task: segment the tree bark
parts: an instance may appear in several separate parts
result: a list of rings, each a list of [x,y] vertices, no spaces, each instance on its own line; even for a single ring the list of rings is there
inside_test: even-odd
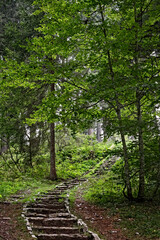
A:
[[[55,123],[51,123],[50,126],[50,178],[51,180],[55,180],[57,179],[56,168],[56,161],[55,146]],[[51,84],[51,92],[54,92],[55,88],[54,89],[54,84],[55,83]]]
[[[50,179],[52,180],[56,180],[57,178],[56,170],[56,166],[55,162],[56,162],[55,145],[55,125],[56,124],[52,123],[50,125]]]
[[[157,170],[157,180],[155,189],[153,194],[153,198],[157,193],[157,192],[160,187],[160,136],[159,139],[159,160]]]
[[[119,104],[117,104],[117,115],[119,122],[120,132],[122,143],[123,148],[124,162],[125,163],[124,168],[124,172],[125,174],[124,179],[127,190],[127,198],[131,201],[133,200],[132,189],[130,179],[130,175],[129,162],[127,150],[127,146],[124,133],[122,127],[121,108],[120,110]]]
[[[97,141],[100,142],[102,141],[101,135],[102,135],[101,123],[99,122],[97,122]]]
[[[138,136],[139,154],[139,182],[138,199],[139,201],[143,201],[144,200],[145,182],[145,167],[144,148],[143,137],[142,124],[142,120],[141,101],[143,95],[140,90],[140,89],[137,88],[136,93],[136,102],[137,112],[138,130]],[[139,65],[140,49],[141,49],[139,37],[140,37],[139,31],[137,28],[135,31],[135,50],[134,54],[135,64],[135,78],[139,83],[141,80],[141,74],[139,70]],[[136,2],[134,2],[134,13],[135,23],[138,23],[141,29],[142,27],[142,5],[140,9],[140,13],[138,16],[137,11]]]
[[[142,125],[142,121],[141,104],[141,97],[139,92],[138,90],[136,94],[137,100],[137,111],[138,129],[138,136],[139,154],[139,185],[138,198],[141,202],[144,198],[145,184],[145,166],[144,149],[143,136]]]
[[[159,154],[158,158],[157,173],[157,180],[154,192],[153,193],[153,197],[156,195],[158,190],[160,186],[160,131],[157,118],[155,116],[155,124],[157,129],[158,135],[158,146]],[[155,108],[155,112],[156,114],[156,110]]]
[[[94,133],[94,129],[93,128],[89,128],[88,131],[88,135],[93,135]]]

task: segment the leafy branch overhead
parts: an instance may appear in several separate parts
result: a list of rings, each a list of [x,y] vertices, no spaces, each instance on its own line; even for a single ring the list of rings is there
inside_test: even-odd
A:
[[[57,1],[37,0],[28,8],[27,19],[21,12],[21,8],[18,0],[15,8],[19,7],[18,14],[22,26],[29,19],[34,22],[34,28],[31,29],[32,33],[23,38],[18,36],[14,46],[7,40],[1,59],[2,68],[1,73],[1,85],[0,90],[3,97],[0,99],[1,103],[5,103],[4,107],[1,107],[3,126],[7,118],[7,131],[4,126],[1,131],[4,136],[13,139],[11,133],[8,129],[14,124],[17,118],[20,123],[18,129],[23,128],[24,133],[27,125],[29,129],[36,125],[38,127],[34,129],[35,137],[41,125],[42,130],[48,123],[52,125],[50,144],[54,153],[56,140],[54,132],[58,124],[61,126],[71,128],[73,133],[91,128],[96,123],[102,123],[104,139],[116,136],[121,143],[119,154],[123,160],[121,171],[121,177],[123,181],[123,192],[128,199],[142,201],[146,198],[149,186],[152,185],[152,195],[156,195],[159,188],[160,161],[159,118],[159,97],[160,89],[159,85],[160,71],[159,56],[160,52],[159,39],[160,18],[159,13],[160,5],[158,0],[133,1],[129,0],[116,1],[90,0],[85,1],[81,0],[73,1],[63,0]],[[12,114],[13,110],[10,104],[9,95],[13,96],[13,107],[17,105],[17,113]],[[11,32],[5,21],[3,32]],[[25,25],[28,32],[30,25]],[[21,131],[15,130],[13,135]],[[135,191],[135,182],[138,187]],[[15,25],[19,20],[15,19]],[[19,30],[20,36],[23,31]],[[9,113],[4,109],[8,108]],[[14,28],[10,25],[13,32]],[[13,47],[17,45],[18,49]],[[15,104],[19,101],[19,105]],[[54,137],[54,145],[52,141]]]

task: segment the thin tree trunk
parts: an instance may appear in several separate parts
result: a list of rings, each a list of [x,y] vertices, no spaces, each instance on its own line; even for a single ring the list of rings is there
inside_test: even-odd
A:
[[[142,125],[142,121],[141,104],[141,97],[139,92],[137,91],[136,95],[137,99],[137,111],[138,129],[138,135],[139,153],[139,184],[138,199],[142,201],[144,199],[145,183],[145,166],[144,149],[143,136]]]
[[[56,168],[56,161],[55,146],[55,125],[56,124],[52,123],[50,125],[50,178],[51,180],[55,180],[57,179]],[[54,89],[54,84],[55,83],[51,84],[51,92],[54,92],[55,88]]]
[[[106,129],[107,123],[106,125],[107,120],[104,116],[103,119],[101,120],[103,120],[102,124],[103,132],[103,141],[106,142],[107,140],[107,134]]]
[[[50,179],[52,180],[56,180],[57,178],[56,170],[56,166],[55,162],[56,162],[55,145],[55,125],[56,124],[52,123],[50,125]]]
[[[102,141],[101,134],[101,123],[99,122],[97,122],[97,141],[100,142]]]
[[[29,143],[29,165],[32,169],[33,168],[32,161],[32,141],[31,136],[30,134]]]
[[[125,166],[125,183],[127,190],[127,197],[130,201],[133,200],[132,189],[130,179],[130,173],[128,157],[127,148],[124,131],[123,130],[122,125],[121,110],[120,105],[118,100],[118,96],[116,92],[115,93],[116,97],[115,101],[116,100],[117,109],[116,111],[119,122],[120,129],[120,133],[123,147],[123,151]],[[114,73],[113,69],[111,56],[110,51],[111,50],[107,50],[108,61],[110,72],[111,77],[114,87]],[[99,4],[101,17],[102,18],[102,22],[103,24],[105,23],[104,18],[103,9],[101,4]],[[103,32],[106,39],[107,37],[107,33],[104,25],[103,28]]]
[[[94,133],[94,129],[93,128],[89,128],[88,131],[88,135],[93,135]]]
[[[144,200],[145,182],[145,173],[144,166],[145,168],[144,149],[143,137],[142,124],[142,118],[141,105],[141,101],[142,95],[140,89],[137,89],[136,94],[137,106],[137,111],[138,129],[138,136],[139,154],[139,182],[138,199],[139,201],[143,201]],[[134,55],[135,63],[135,79],[138,81],[136,82],[140,81],[140,74],[138,66],[139,66],[140,47],[139,35],[138,35],[139,33],[137,29],[135,31],[135,57]],[[142,29],[142,6],[140,9],[140,15],[137,14],[136,0],[135,2],[134,0],[134,16],[136,25],[137,24],[137,22]]]
[[[158,147],[159,153],[158,151],[159,154],[158,159],[157,174],[157,180],[155,189],[153,193],[153,197],[156,195],[158,190],[160,186],[160,132],[157,118],[155,116],[155,124],[157,129],[158,135]],[[156,110],[155,108],[155,112],[156,114]]]
[[[158,170],[157,175],[157,180],[155,189],[153,194],[153,198],[157,193],[157,192],[160,187],[160,136],[159,138],[159,157],[158,168],[157,172]]]
[[[133,200],[132,189],[130,179],[130,174],[129,163],[127,150],[127,146],[124,133],[122,128],[122,124],[121,111],[119,106],[117,106],[117,116],[119,121],[120,131],[120,132],[122,143],[123,148],[124,162],[125,163],[124,168],[125,178],[124,176],[125,183],[127,190],[127,197],[130,201]]]

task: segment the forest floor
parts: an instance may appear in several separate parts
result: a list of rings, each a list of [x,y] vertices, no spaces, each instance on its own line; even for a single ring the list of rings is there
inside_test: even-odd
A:
[[[129,240],[122,232],[120,228],[115,226],[115,224],[118,220],[118,216],[108,217],[105,210],[93,205],[91,205],[88,203],[79,199],[77,199],[75,203],[75,210],[76,214],[81,216],[85,221],[88,225],[90,229],[91,228],[103,237],[103,239],[114,240]],[[18,203],[14,204],[13,203],[7,204],[0,203],[0,240],[28,240],[32,239],[26,228],[26,226],[24,220],[21,216],[22,210],[22,204]]]
[[[117,224],[120,220],[118,214],[114,216],[110,216],[106,210],[95,205],[93,205],[87,202],[80,198],[77,198],[74,205],[73,210],[75,214],[83,220],[92,231],[97,233],[100,237],[101,238],[107,240],[130,240],[122,231],[122,230],[118,224]]]
[[[82,198],[80,194],[76,199],[75,203],[71,207],[71,211],[80,218],[88,225],[89,229],[98,234],[101,239],[110,240],[149,240],[153,239],[155,240],[159,240],[160,238],[155,237],[151,236],[145,237],[139,233],[135,231],[134,234],[130,234],[130,227],[126,224],[134,223],[134,219],[130,216],[129,219],[127,216],[127,221],[122,224],[124,219],[120,215],[120,213],[116,211],[111,215],[111,208],[103,208],[87,202]],[[21,215],[23,207],[21,203],[7,203],[0,202],[0,240],[30,240],[31,238],[26,227],[24,219]],[[160,208],[155,207],[147,207],[148,210],[147,215],[151,215],[150,213],[155,211],[156,215],[154,215],[154,220],[158,226],[158,212],[160,211]],[[148,226],[148,231],[150,227],[153,233],[153,226],[152,226]],[[143,216],[141,211],[140,216],[143,221]],[[135,225],[141,224],[142,220],[140,223],[135,222]],[[147,223],[149,225],[151,224],[148,221]],[[146,227],[146,231],[147,229],[146,225],[142,227]],[[153,224],[155,228],[155,223],[153,223]],[[133,209],[135,213],[136,210]],[[128,212],[127,207],[126,210]],[[130,215],[130,213],[126,214]]]
[[[1,202],[0,205],[0,240],[30,240],[31,238],[31,237],[26,227],[23,217],[21,216],[23,209],[23,208],[22,204],[18,203],[14,204],[15,203],[5,203]]]
[[[77,192],[75,202],[71,205],[71,209],[72,213],[80,218],[86,223],[90,230],[98,234],[101,239],[108,240],[160,240],[160,208],[159,204],[151,202],[152,203],[145,202],[141,204],[131,203],[133,204],[126,203],[115,206],[114,205],[110,207],[109,206],[101,207],[94,204],[88,202],[84,200],[81,194],[81,190]]]

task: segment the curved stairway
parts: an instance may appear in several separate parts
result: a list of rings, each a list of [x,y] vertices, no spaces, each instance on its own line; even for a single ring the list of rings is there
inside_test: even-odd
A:
[[[35,203],[30,203],[24,206],[24,210],[23,215],[25,218],[27,223],[27,227],[31,234],[33,238],[40,240],[92,240],[92,239],[96,240],[100,240],[97,234],[90,232],[85,224],[82,220],[78,220],[75,216],[70,213],[69,209],[68,198],[61,195],[81,182],[71,180],[73,181],[66,182],[57,186],[54,190],[42,195],[37,197]]]

